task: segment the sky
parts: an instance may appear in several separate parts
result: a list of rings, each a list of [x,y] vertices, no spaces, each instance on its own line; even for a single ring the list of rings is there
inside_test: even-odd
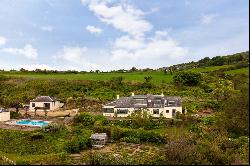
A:
[[[181,63],[196,61],[205,57],[210,57],[232,54],[249,50],[249,0],[149,0],[0,0],[0,69],[8,70],[24,68],[28,70],[40,69],[57,70],[73,70],[84,71],[97,70],[106,71],[122,69],[129,69],[133,67],[140,68],[151,68],[155,69]]]

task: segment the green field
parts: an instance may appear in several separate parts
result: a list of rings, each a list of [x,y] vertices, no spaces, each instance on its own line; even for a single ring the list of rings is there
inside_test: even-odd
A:
[[[4,72],[0,73],[1,74],[8,76],[21,77],[31,78],[48,79],[79,80],[87,80],[104,81],[112,79],[114,77],[119,77],[119,76],[123,77],[124,81],[127,82],[142,82],[144,81],[144,77],[148,76],[152,76],[152,82],[158,84],[162,83],[162,82],[166,83],[170,83],[171,82],[173,77],[170,73],[164,74],[164,72],[160,71],[154,71],[150,72],[139,72],[119,73],[80,73],[76,74],[70,73],[65,74],[61,73],[52,73],[48,74],[38,73],[16,72]],[[218,66],[204,67],[192,69],[187,70],[189,71],[198,72],[209,72],[225,68],[231,67],[233,65],[224,65],[222,66]],[[240,69],[229,71],[225,72],[229,74],[238,73],[243,73],[248,74],[249,68],[242,68],[244,69]]]
[[[2,73],[5,75],[19,77],[37,78],[46,79],[58,79],[77,80],[94,80],[103,81],[112,79],[113,77],[117,77],[122,76],[124,80],[124,81],[139,82],[143,82],[145,76],[152,76],[152,79],[153,83],[160,83],[164,80],[167,84],[168,83],[172,81],[172,75],[168,74],[164,74],[163,72],[140,72],[120,73],[91,73],[67,74],[56,73],[54,74],[44,74],[16,72],[9,72],[7,73]]]
[[[187,71],[200,72],[211,72],[217,70],[226,68],[234,66],[232,65],[224,65],[222,66],[216,66],[202,67],[198,68],[190,69]]]

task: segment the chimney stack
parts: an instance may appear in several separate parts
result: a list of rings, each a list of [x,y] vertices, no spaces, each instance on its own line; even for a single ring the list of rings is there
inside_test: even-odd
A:
[[[162,97],[164,97],[163,91],[161,94]]]
[[[131,96],[134,96],[134,92],[132,92]]]
[[[119,99],[119,95],[117,95],[117,99]]]

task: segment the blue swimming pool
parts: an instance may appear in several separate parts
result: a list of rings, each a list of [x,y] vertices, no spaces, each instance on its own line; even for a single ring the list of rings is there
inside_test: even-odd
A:
[[[33,126],[37,126],[41,127],[45,126],[49,124],[49,122],[40,120],[19,120],[21,121],[17,121],[16,124],[21,125]]]

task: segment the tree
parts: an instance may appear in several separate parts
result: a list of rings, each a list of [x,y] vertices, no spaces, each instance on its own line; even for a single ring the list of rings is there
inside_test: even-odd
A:
[[[152,76],[145,76],[144,79],[145,80],[143,84],[143,86],[147,88],[151,88],[153,86],[151,82],[152,78]]]
[[[133,66],[130,70],[130,72],[134,72],[138,70],[134,67]]]
[[[145,83],[150,83],[152,79],[152,76],[146,76],[144,77]]]
[[[180,71],[182,72],[178,72],[173,78],[175,84],[180,85],[191,86],[195,86],[199,84],[200,84],[200,83],[202,79],[202,77],[200,73],[197,73],[189,71]]]
[[[210,58],[208,57],[206,57],[198,61],[200,67],[201,66],[207,66],[210,60]]]

